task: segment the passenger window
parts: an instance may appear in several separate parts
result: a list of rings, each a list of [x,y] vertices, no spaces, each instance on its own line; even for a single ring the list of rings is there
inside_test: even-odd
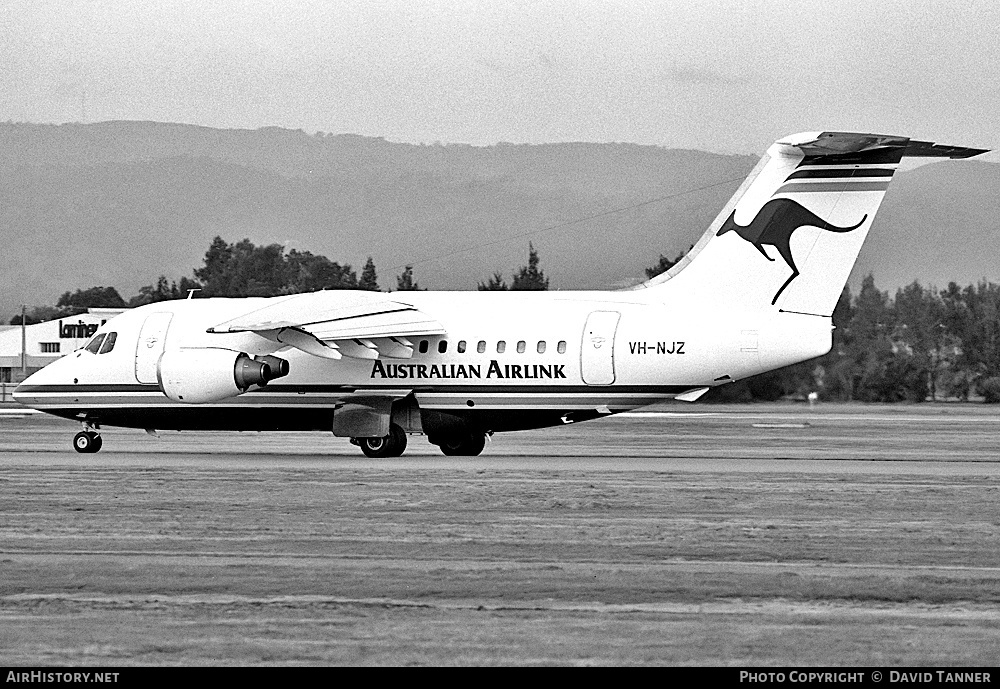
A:
[[[465,353],[466,349],[466,341],[463,340],[458,342],[457,348],[457,352],[461,354],[461,353]]]
[[[428,341],[426,340],[422,340],[419,345],[419,350],[420,354],[427,353],[428,349]]]
[[[105,338],[105,334],[98,334],[83,348],[87,351],[96,354],[99,352],[102,343]]]
[[[500,354],[504,353],[506,345],[505,341],[502,340],[497,342],[497,353]]]
[[[546,342],[544,341],[539,341],[537,344],[537,353],[542,354],[544,354],[546,350]]]
[[[525,341],[518,341],[516,349],[518,354],[519,353],[524,353],[526,349],[526,345]]]
[[[117,334],[116,332],[109,332],[103,344],[100,349],[99,353],[104,354],[112,351],[115,345]]]
[[[557,346],[557,350],[559,354],[564,354],[566,351],[566,341],[559,341]]]
[[[486,342],[484,341],[479,341],[477,345],[477,352],[481,354],[486,352]]]
[[[447,341],[442,339],[439,343],[438,348],[439,353],[445,353],[447,350]]]

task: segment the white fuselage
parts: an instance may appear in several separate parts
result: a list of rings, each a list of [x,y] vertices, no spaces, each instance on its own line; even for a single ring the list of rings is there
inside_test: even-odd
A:
[[[44,411],[93,423],[151,428],[328,428],[334,408],[345,400],[361,395],[387,395],[400,399],[411,394],[419,408],[473,417],[484,430],[511,430],[562,423],[627,410],[821,355],[830,349],[830,318],[771,312],[701,312],[664,298],[671,292],[666,285],[657,289],[623,292],[411,292],[391,295],[434,317],[448,334],[413,338],[413,357],[329,360],[279,345],[252,332],[215,334],[207,329],[270,299],[196,299],[156,303],[129,311],[107,322],[98,333],[117,332],[114,350],[99,355],[79,349],[30,377],[16,392],[18,401]],[[194,348],[224,349],[256,356],[275,354],[289,361],[289,375],[215,403],[194,405],[168,400],[155,376],[156,357],[165,351]],[[153,343],[144,326],[151,318],[168,322],[165,333]]]

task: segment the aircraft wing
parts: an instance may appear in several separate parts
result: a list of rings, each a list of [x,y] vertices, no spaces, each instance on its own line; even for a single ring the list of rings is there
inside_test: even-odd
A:
[[[324,358],[339,359],[343,356],[362,359],[393,358],[411,358],[414,346],[408,337],[445,334],[445,329],[439,322],[404,301],[380,293],[356,291],[322,291],[273,300],[264,306],[209,328],[210,333],[252,332],[275,342],[300,349],[310,354]]]

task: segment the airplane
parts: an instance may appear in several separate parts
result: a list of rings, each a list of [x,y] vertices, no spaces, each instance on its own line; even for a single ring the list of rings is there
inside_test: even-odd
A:
[[[494,433],[578,423],[670,399],[693,402],[712,388],[828,353],[832,345],[832,313],[892,177],[903,157],[970,158],[987,150],[939,145],[898,136],[843,132],[807,132],[775,141],[691,251],[668,271],[634,288],[613,291],[471,292],[405,292],[327,291],[266,298],[193,298],[149,304],[118,315],[101,326],[87,345],[29,376],[13,393],[21,404],[83,424],[72,445],[81,454],[100,451],[102,425],[157,430],[323,431],[352,440],[368,457],[397,457],[405,451],[408,435],[422,434],[448,456],[478,456]]]

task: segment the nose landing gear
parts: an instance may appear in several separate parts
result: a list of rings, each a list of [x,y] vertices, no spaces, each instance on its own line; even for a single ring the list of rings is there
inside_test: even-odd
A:
[[[84,429],[73,438],[73,448],[79,453],[95,453],[99,451],[103,444],[102,438],[99,432],[99,426],[93,426],[87,422],[83,423]]]

